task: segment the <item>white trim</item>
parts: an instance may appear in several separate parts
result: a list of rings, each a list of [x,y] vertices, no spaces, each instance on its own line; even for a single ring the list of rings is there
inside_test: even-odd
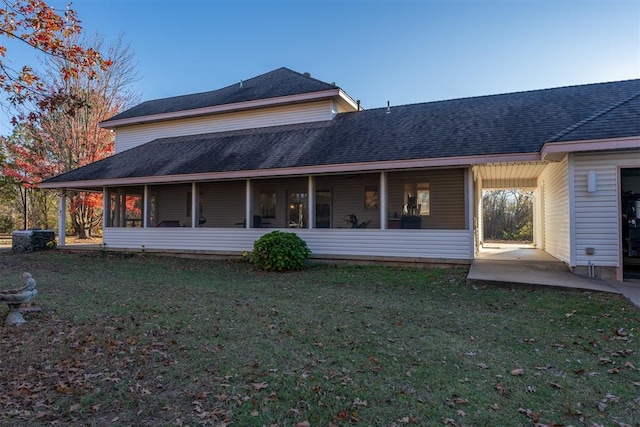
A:
[[[640,137],[635,137],[604,139],[600,139],[576,141],[562,142],[545,143],[541,149],[540,156],[542,160],[554,159],[559,155],[576,152],[612,150],[616,150],[634,148],[640,148]]]
[[[356,105],[350,97],[340,89],[336,88],[322,91],[292,95],[240,102],[179,111],[141,116],[121,119],[104,121],[98,124],[100,127],[106,129],[112,129],[120,127],[155,122],[223,113],[267,107],[286,104],[312,101],[337,97],[356,108]]]
[[[406,160],[383,161],[364,163],[351,163],[270,169],[248,170],[225,172],[216,172],[197,174],[170,175],[143,177],[121,178],[63,182],[41,183],[39,188],[61,188],[76,187],[80,185],[92,187],[101,186],[119,186],[197,181],[275,177],[316,174],[328,174],[383,170],[465,166],[477,164],[523,162],[540,161],[539,153],[522,153],[515,154],[457,157],[435,158],[429,158]]]
[[[465,205],[467,214],[466,225],[469,232],[469,246],[470,253],[475,255],[475,244],[474,213],[475,206],[474,201],[475,192],[474,187],[473,174],[471,168],[464,169],[465,184],[464,189]]]
[[[253,227],[253,187],[251,179],[247,179],[245,185],[245,228],[249,229]]]
[[[568,193],[569,219],[568,217],[569,225],[569,267],[576,267],[576,250],[575,245],[576,231],[574,215],[575,209],[575,182],[574,159],[572,154],[569,154],[567,167],[568,171],[567,183],[568,187]]]
[[[197,224],[197,217],[198,219],[197,212],[197,183],[194,181],[191,186],[191,191],[192,195],[191,200],[191,226],[192,228],[196,228]]]
[[[388,212],[387,214],[388,206],[388,187],[387,172],[380,172],[379,198],[380,220],[380,229],[385,230],[388,228]]]
[[[66,232],[66,202],[67,198],[66,194],[66,190],[60,190],[59,207],[58,230],[58,246],[65,246]]]
[[[149,196],[148,185],[144,185],[143,194],[143,212],[142,225],[143,229],[148,227],[149,217]]]
[[[307,217],[308,215],[307,222],[308,222],[307,229],[315,229],[315,220],[316,216],[315,207],[316,203],[315,202],[315,177],[310,175],[308,178],[308,182]]]

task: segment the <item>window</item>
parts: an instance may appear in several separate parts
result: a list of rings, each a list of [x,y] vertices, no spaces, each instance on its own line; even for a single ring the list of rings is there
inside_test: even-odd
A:
[[[425,216],[430,214],[430,183],[417,183],[417,198],[418,208],[419,214]]]
[[[378,186],[370,185],[372,186],[364,186],[364,208],[368,210],[374,210],[378,209],[379,205],[379,195]]]
[[[289,194],[288,227],[293,228],[305,228],[307,225],[307,202],[308,197],[306,192],[291,192]]]
[[[404,199],[403,214],[406,216],[425,216],[430,215],[430,183],[419,183],[415,184],[411,183],[405,183],[403,187],[404,193]]]
[[[271,190],[262,190],[260,193],[260,210],[262,218],[276,218],[276,192]]]

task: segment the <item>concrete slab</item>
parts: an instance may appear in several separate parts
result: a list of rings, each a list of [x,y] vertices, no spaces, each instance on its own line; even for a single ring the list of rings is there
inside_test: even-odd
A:
[[[483,245],[477,257],[472,263],[467,279],[467,283],[488,283],[498,285],[515,285],[537,287],[549,287],[621,294],[640,309],[640,280],[633,280],[622,282],[611,280],[584,277],[571,272],[565,264],[545,252],[530,245],[503,243],[491,243]]]
[[[620,290],[600,279],[592,279],[574,274],[562,263],[558,261],[545,262],[527,261],[514,261],[483,259],[475,259],[472,264],[466,282],[475,284],[484,283],[507,285],[523,285],[539,287],[546,287],[585,290],[621,294]]]

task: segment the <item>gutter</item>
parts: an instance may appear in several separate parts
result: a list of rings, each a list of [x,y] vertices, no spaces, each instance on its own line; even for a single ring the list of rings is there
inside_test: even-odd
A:
[[[201,116],[268,107],[287,104],[314,101],[337,97],[356,108],[356,103],[343,91],[339,88],[322,91],[300,94],[279,97],[239,102],[228,104],[218,105],[194,109],[140,116],[113,120],[110,119],[99,123],[99,126],[104,129],[113,129],[120,127],[148,123],[170,120],[174,120]]]

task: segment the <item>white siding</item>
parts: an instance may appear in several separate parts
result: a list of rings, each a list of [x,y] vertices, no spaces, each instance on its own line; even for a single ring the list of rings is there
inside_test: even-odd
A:
[[[568,176],[568,159],[566,156],[561,162],[549,164],[539,178],[538,184],[542,187],[544,224],[544,248],[546,252],[566,263],[570,265],[570,230]]]
[[[315,255],[346,257],[363,256],[373,259],[380,258],[389,259],[397,258],[417,260],[454,260],[467,261],[473,258],[471,251],[471,233],[466,230],[412,230],[332,229],[316,230],[286,230],[295,232],[304,240]],[[251,251],[255,240],[274,229],[201,228],[107,228],[104,231],[104,241],[107,248],[129,249],[162,250],[206,251],[210,253],[235,254],[245,251]]]
[[[159,138],[201,134],[253,128],[257,128],[289,124],[312,122],[329,120],[333,119],[331,101],[326,100],[288,106],[282,106],[208,116],[121,127],[116,129],[115,136],[115,151],[118,153],[135,147]]]
[[[574,251],[577,266],[587,266],[590,260],[595,266],[616,267],[621,266],[620,257],[620,232],[619,209],[621,191],[618,186],[619,178],[619,167],[640,167],[640,151],[626,151],[615,153],[576,154],[573,159],[575,210],[571,215],[575,223],[575,238]],[[596,191],[591,193],[587,192],[587,174],[593,170],[596,174]],[[586,255],[586,247],[592,247],[596,250],[593,256]]]

